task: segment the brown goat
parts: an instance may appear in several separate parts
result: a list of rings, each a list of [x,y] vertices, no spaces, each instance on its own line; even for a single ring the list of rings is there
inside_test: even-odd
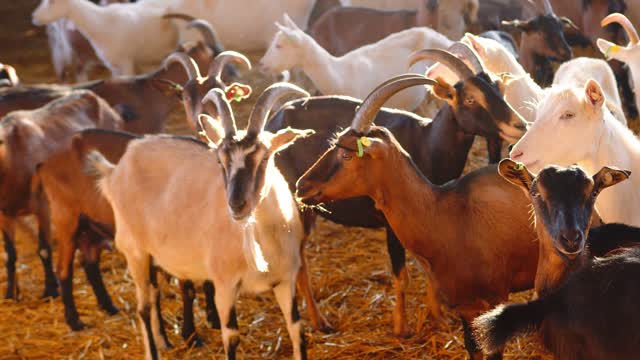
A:
[[[56,153],[68,147],[73,133],[86,128],[98,127],[107,128],[117,128],[121,126],[122,119],[106,102],[90,91],[79,90],[54,101],[36,110],[11,112],[0,121],[0,211],[5,218],[3,223],[12,222],[10,218],[33,213],[37,216],[40,225],[39,232],[39,255],[45,268],[45,296],[57,296],[57,286],[51,263],[51,252],[48,239],[49,223],[48,210],[45,202],[41,201],[41,193],[31,193],[31,180],[37,165]],[[6,298],[17,298],[17,285],[15,281],[15,253],[14,234],[9,232],[14,226],[7,226],[3,231],[5,246],[9,259],[6,264],[8,273],[8,285]]]
[[[310,28],[308,32],[317,42],[321,46],[331,54],[335,56],[341,56],[362,46],[374,43],[394,33],[414,27],[426,26],[437,29],[437,22],[438,0],[417,0],[417,10],[382,11],[375,9],[359,7],[334,7],[321,16]]]
[[[509,188],[509,184],[501,179],[493,166],[481,169],[441,186],[434,185],[421,174],[412,160],[387,129],[370,125],[382,105],[396,91],[419,84],[436,84],[433,80],[418,76],[395,81],[373,92],[364,102],[355,115],[351,128],[340,133],[334,144],[299,180],[297,185],[298,195],[304,202],[313,203],[363,196],[370,196],[382,212],[403,246],[416,256],[428,273],[427,293],[430,310],[435,314],[439,314],[438,294],[444,295],[447,303],[461,316],[465,332],[465,345],[473,359],[480,355],[469,329],[470,321],[485,310],[507,299],[509,292],[530,288],[533,284],[537,260],[535,234],[531,226],[528,211],[528,200],[522,193]]]

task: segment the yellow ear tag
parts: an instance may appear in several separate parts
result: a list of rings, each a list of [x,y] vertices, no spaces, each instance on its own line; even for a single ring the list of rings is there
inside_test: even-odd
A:
[[[357,149],[358,147],[357,155],[358,157],[362,157],[364,155],[364,151],[363,146],[366,147],[370,146],[371,144],[371,140],[367,137],[363,136],[358,139],[357,140]]]
[[[619,51],[620,51],[620,46],[615,44],[614,44],[607,49],[605,53],[605,57],[607,58],[611,57],[609,56],[611,53],[615,53]]]
[[[523,171],[524,169],[524,164],[520,162],[517,162],[516,165],[513,166],[513,169],[517,171]]]

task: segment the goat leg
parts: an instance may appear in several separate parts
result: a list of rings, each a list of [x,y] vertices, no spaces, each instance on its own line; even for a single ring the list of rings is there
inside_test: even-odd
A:
[[[387,247],[391,262],[394,281],[394,286],[396,297],[396,302],[393,314],[393,322],[394,320],[393,331],[394,335],[401,337],[409,337],[411,334],[408,325],[406,317],[405,287],[408,279],[408,275],[406,267],[406,253],[404,248],[388,224],[386,224],[387,240]]]
[[[161,350],[172,348],[172,346],[168,339],[165,328],[163,318],[161,312],[159,284],[157,275],[158,269],[153,263],[153,260],[150,256],[150,261],[149,265],[150,295],[149,297],[151,301],[151,320],[153,336],[158,347]]]
[[[5,297],[7,299],[18,299],[18,292],[19,292],[16,280],[16,263],[17,257],[14,239],[14,227],[11,220],[3,219],[2,225],[2,232],[4,243],[5,252],[7,257],[6,259],[7,279],[7,289]]]
[[[183,317],[182,336],[184,340],[188,342],[188,347],[200,347],[204,344],[202,339],[198,335],[195,330],[194,317],[193,302],[195,298],[195,288],[193,282],[190,280],[180,280],[180,284],[183,302]]]
[[[73,264],[76,248],[76,243],[73,241],[60,241],[59,246],[58,277],[59,277],[66,322],[72,330],[77,331],[84,329],[85,325],[80,321],[73,295]]]
[[[120,311],[113,303],[111,298],[105,286],[100,269],[100,260],[102,237],[89,229],[86,233],[77,240],[83,255],[83,267],[86,276],[93,290],[100,308],[110,315],[115,315]]]
[[[50,242],[51,237],[50,232],[51,227],[48,203],[44,197],[44,193],[40,192],[37,196],[35,210],[36,215],[38,222],[38,255],[42,262],[45,275],[45,287],[43,295],[43,298],[51,297],[55,298],[59,297],[57,280],[53,269],[52,252]]]
[[[215,294],[215,288],[212,282],[208,280],[203,283],[203,289],[205,296],[206,307],[207,321],[212,328],[217,329],[221,329],[220,319],[218,313],[214,300]]]
[[[304,245],[305,241],[303,241],[300,250],[300,255],[301,265],[297,277],[297,284],[305,299],[307,304],[307,312],[312,324],[313,329],[327,333],[333,331],[333,329],[329,321],[327,320],[319,309],[314,297],[308,275],[306,260],[304,254]]]

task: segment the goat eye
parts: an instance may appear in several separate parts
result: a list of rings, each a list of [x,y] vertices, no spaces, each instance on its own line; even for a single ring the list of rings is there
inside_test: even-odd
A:
[[[352,159],[352,155],[351,154],[347,152],[343,152],[342,155],[342,159],[346,160],[350,160]]]
[[[562,120],[567,120],[571,119],[575,117],[575,114],[572,112],[566,111],[568,112],[563,113],[561,117]]]
[[[474,104],[475,102],[476,101],[472,98],[466,98],[464,101],[465,105],[468,105],[469,106]]]

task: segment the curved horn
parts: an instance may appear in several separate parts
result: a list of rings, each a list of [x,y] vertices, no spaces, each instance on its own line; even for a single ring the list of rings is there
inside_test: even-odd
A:
[[[298,86],[288,83],[284,83],[276,83],[268,87],[259,97],[250,115],[247,128],[247,135],[257,135],[262,131],[268,118],[269,113],[276,102],[284,96],[290,94],[295,94],[304,97],[309,97],[310,94]]]
[[[424,49],[412,53],[409,57],[410,66],[414,65],[416,62],[424,60],[431,60],[439,62],[452,70],[462,81],[474,76],[474,73],[470,67],[459,58],[447,51],[439,49]]]
[[[370,131],[371,126],[377,114],[385,102],[396,93],[406,88],[419,85],[433,85],[437,83],[436,81],[417,74],[410,76],[406,76],[410,74],[405,74],[390,79],[385,82],[386,85],[379,87],[369,94],[357,111],[352,122],[351,128],[358,132],[366,134]]]
[[[217,34],[209,22],[201,19],[197,19],[192,21],[188,24],[186,28],[190,29],[194,28],[198,30],[203,38],[204,42],[210,49],[217,50],[221,47],[219,47],[220,42],[218,40]]]
[[[202,100],[203,105],[206,101],[210,101],[214,103],[217,109],[224,131],[226,138],[233,138],[236,133],[236,128],[234,116],[230,105],[226,98],[225,94],[222,90],[217,88],[213,88],[206,94]]]
[[[167,57],[163,62],[162,66],[166,69],[171,63],[178,62],[182,65],[186,72],[190,80],[196,79],[201,77],[197,63],[189,56],[182,52],[174,52]]]
[[[455,55],[465,59],[469,62],[470,67],[473,72],[477,74],[485,71],[484,67],[479,59],[477,55],[470,47],[465,44],[460,42],[457,42],[449,47],[449,51]]]
[[[614,13],[605,17],[601,22],[601,26],[604,27],[608,25],[613,23],[617,23],[623,27],[626,32],[629,39],[630,44],[637,44],[640,40],[637,32],[635,28],[628,18],[624,15],[619,13]]]
[[[224,68],[228,63],[233,62],[244,65],[250,71],[252,67],[249,59],[241,53],[233,51],[224,51],[215,57],[211,64],[209,68],[208,75],[209,77],[214,76],[221,83],[221,75]]]

